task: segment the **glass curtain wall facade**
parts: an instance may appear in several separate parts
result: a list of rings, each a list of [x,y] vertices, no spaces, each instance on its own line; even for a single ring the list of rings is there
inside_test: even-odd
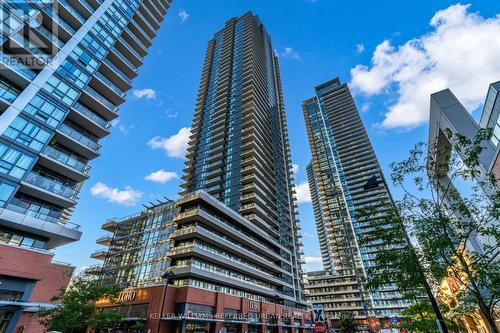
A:
[[[88,177],[89,162],[100,155],[100,140],[110,133],[110,122],[118,116],[118,107],[124,102],[125,94],[129,89],[170,6],[171,0],[148,0],[8,1],[1,2],[0,55],[0,245],[42,252],[79,239],[81,235],[78,225],[68,222],[71,212],[76,203],[81,186]],[[8,268],[0,264],[0,276]],[[26,266],[17,270],[29,270]]]
[[[316,97],[304,101],[303,109],[312,155],[312,161],[308,168],[308,176],[324,266],[327,277],[316,274],[311,275],[308,289],[311,301],[315,304],[325,304],[326,311],[337,318],[341,311],[349,311],[358,316],[374,316],[381,317],[397,315],[407,304],[393,286],[388,286],[376,292],[366,292],[363,286],[366,279],[367,269],[375,264],[373,260],[377,252],[388,246],[397,246],[397,244],[382,244],[378,246],[360,246],[358,240],[361,234],[368,232],[367,221],[356,220],[356,212],[364,207],[371,206],[377,210],[378,216],[382,216],[392,202],[383,174],[347,85],[342,83],[337,78],[316,87]],[[333,297],[325,296],[317,297],[325,281],[329,280],[332,285],[329,291],[335,291],[334,283],[345,280],[356,281],[356,286],[349,290],[346,295]]]
[[[223,29],[216,33],[208,45],[193,122],[187,157],[182,195],[198,190],[205,191],[248,220],[280,245],[280,255],[287,258],[286,270],[292,274],[291,287],[285,294],[291,294],[295,300],[303,300],[301,276],[300,241],[298,233],[297,207],[293,195],[294,182],[291,170],[291,160],[278,61],[273,50],[270,37],[257,16],[248,13],[240,17],[229,20]]]
[[[110,235],[105,235],[99,238],[96,242],[107,247],[107,249],[98,250],[91,256],[96,259],[104,260],[103,265],[98,265],[87,268],[87,272],[98,275],[103,284],[110,285],[118,285],[124,288],[134,288],[162,284],[162,276],[167,268],[170,234],[174,231],[172,222],[176,212],[175,202],[168,202],[150,207],[136,214],[120,219],[112,219],[103,224],[103,229],[113,233]]]

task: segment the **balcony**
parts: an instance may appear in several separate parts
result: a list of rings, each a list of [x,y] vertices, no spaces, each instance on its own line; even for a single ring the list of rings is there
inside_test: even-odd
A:
[[[99,152],[100,146],[95,139],[88,136],[88,135],[65,123],[62,123],[57,130],[58,133],[62,133],[64,135],[59,135],[58,138],[61,143],[69,148],[74,151],[88,159],[92,159],[99,156]]]
[[[72,120],[80,125],[95,135],[100,138],[107,136],[110,132],[111,125],[109,121],[98,115],[94,112],[82,104],[78,102],[73,106],[72,110],[76,111],[69,114],[68,118]]]
[[[35,78],[37,74],[32,70],[23,65],[18,59],[12,55],[0,51],[0,68],[2,71],[2,75],[10,81],[21,87],[25,87]]]
[[[0,208],[0,220],[3,226],[15,229],[23,230],[48,238],[47,247],[49,249],[79,240],[81,236],[80,226],[51,217],[41,213],[32,211],[24,207],[19,206],[18,203],[13,200],[3,208]]]
[[[101,274],[103,269],[102,265],[93,265],[91,266],[90,266],[84,270],[85,274],[92,275],[99,275]]]
[[[41,35],[46,42],[49,42],[59,49],[60,49],[66,44],[62,41],[54,34],[42,25],[41,25],[36,28],[31,29],[40,35]]]
[[[86,19],[65,0],[57,0],[60,5],[59,7],[58,5],[58,15],[62,18],[66,20],[71,24],[79,28],[86,20]]]
[[[128,60],[126,56],[121,53],[117,48],[113,48],[111,53],[109,54],[108,59],[114,63],[114,64],[118,64],[121,69],[122,67],[122,72],[124,72],[128,77],[134,79],[137,75],[137,67],[133,63]]]
[[[93,87],[103,93],[103,95],[116,105],[119,105],[123,103],[125,98],[125,92],[114,84],[114,83],[100,72],[97,72],[94,74],[95,78],[91,83]]]
[[[103,73],[108,77],[112,77],[116,78],[115,84],[121,88],[123,90],[127,90],[131,88],[132,84],[132,80],[107,58],[103,62],[104,66],[101,65],[100,70],[102,69]]]
[[[110,246],[110,245],[112,241],[113,237],[109,235],[105,235],[100,237],[96,240],[96,243],[102,245],[106,246]]]
[[[123,31],[125,32],[124,37],[129,43],[129,44],[133,46],[136,51],[144,57],[147,53],[147,49],[146,46],[144,46],[143,42],[139,40],[139,38],[135,35],[136,34],[129,29],[131,28],[127,28]],[[135,22],[132,24],[136,24]],[[136,26],[138,30],[138,27]]]
[[[48,25],[48,26],[52,26],[57,25],[57,33],[58,37],[64,41],[68,41],[77,31],[63,19],[59,17],[52,7],[52,3],[44,6],[39,3],[39,7],[41,8],[43,16],[42,21]]]
[[[101,227],[101,229],[106,231],[113,232],[115,231],[119,223],[113,220],[107,220]]]
[[[62,207],[67,208],[74,206],[77,198],[77,190],[73,187],[68,186],[52,178],[38,174],[38,173],[31,171],[25,177],[21,183],[22,185],[21,190],[25,193]]]
[[[142,9],[144,10],[146,14],[145,17],[147,17],[150,22],[152,22],[153,25],[155,29],[155,33],[161,26],[161,21],[163,17],[164,16],[157,17],[149,7],[146,1],[144,1],[143,4],[140,9]]]
[[[83,98],[83,96],[80,98],[85,99],[89,107],[98,112],[106,119],[114,119],[117,115],[118,107],[90,86],[86,86],[83,91],[85,93],[92,98]]]
[[[116,44],[116,46],[119,50],[121,52],[124,54],[130,54],[133,56],[128,58],[130,61],[135,62],[136,66],[140,66],[142,63],[144,59],[138,52],[134,50],[134,49],[124,38],[120,37],[118,37],[118,42],[119,40],[120,44]]]
[[[105,260],[107,256],[108,252],[107,250],[96,250],[91,254],[91,258],[99,260]]]
[[[92,14],[94,11],[94,10],[91,5],[88,4],[86,0],[81,0],[77,1],[72,1],[72,3],[75,7],[78,12],[83,13],[85,13],[83,15],[87,18],[89,18]]]
[[[84,180],[88,178],[88,174],[90,167],[83,161],[78,159],[74,156],[72,156],[52,146],[47,146],[42,152],[39,164],[51,170],[53,170],[69,178],[79,182]]]
[[[146,19],[144,15],[138,10],[135,14],[137,15],[133,18],[135,18],[137,23],[141,27],[143,32],[146,32],[147,36],[149,40],[147,41],[149,45],[147,46],[151,46],[151,42],[150,38],[154,38],[156,30],[153,27],[151,23],[148,19]]]

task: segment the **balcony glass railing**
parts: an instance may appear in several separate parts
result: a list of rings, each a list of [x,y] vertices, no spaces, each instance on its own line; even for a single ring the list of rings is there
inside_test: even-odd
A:
[[[136,13],[145,24],[148,28],[150,30],[153,32],[155,32],[155,30],[152,26],[148,19],[145,18],[143,14],[139,11],[136,11]],[[148,36],[147,36],[148,38],[150,37]]]
[[[44,6],[43,9],[52,20],[54,20],[58,25],[62,26],[65,30],[71,34],[73,34],[76,32],[74,28],[69,25],[66,21],[58,16],[54,11],[51,5],[47,5],[49,6]]]
[[[78,101],[73,107],[77,112],[83,115],[91,120],[100,126],[105,129],[110,129],[111,125],[108,121],[101,117],[80,103]]]
[[[126,49],[134,55],[138,60],[142,62],[143,61],[143,57],[132,47],[130,45],[126,40],[121,37],[118,37],[119,41],[124,45]]]
[[[135,72],[137,71],[137,67],[133,64],[119,51],[115,48],[113,48],[113,51],[118,57],[122,61],[133,71]]]
[[[52,33],[42,25],[41,25],[36,28],[36,29],[39,33],[49,40],[53,42],[60,48],[61,48],[66,44],[60,40],[56,35]]]
[[[21,75],[30,80],[32,80],[36,77],[36,73],[30,69],[26,67],[19,61],[14,57],[0,51],[0,63],[3,65],[11,68],[17,72]]]
[[[25,207],[22,207],[17,203],[22,204],[21,200],[14,201],[15,197],[12,202],[7,204],[5,208],[9,210],[13,211],[32,217],[52,223],[58,224],[71,229],[79,230],[80,225],[69,222],[63,221],[58,218],[50,216],[41,212],[37,212],[29,209]]]
[[[88,4],[86,0],[79,0],[79,3],[83,5],[82,6],[86,8],[91,14],[94,12],[94,9]]]
[[[131,83],[130,77],[129,79],[127,75],[126,75],[116,66],[109,60],[105,58],[104,63],[109,67],[119,76],[126,82],[130,85]]]
[[[28,173],[24,180],[25,182],[36,186],[46,190],[60,196],[64,197],[73,201],[76,200],[77,192],[75,188],[67,186],[59,182],[54,179],[38,174],[32,171],[33,172]]]
[[[49,58],[49,55],[48,55],[42,51],[36,46],[31,43],[21,35],[19,34],[15,34],[10,36],[10,37],[32,54],[40,57],[41,58]]]
[[[88,86],[83,90],[93,97],[98,101],[104,105],[108,110],[114,113],[116,113],[118,108],[110,101],[103,96],[95,90],[89,86]]]
[[[125,30],[139,46],[141,48],[146,52],[147,49],[143,42],[139,40],[139,38],[128,28],[125,29]],[[142,31],[135,21],[133,20],[131,20],[132,24],[140,31]],[[143,35],[145,35],[144,33]]]
[[[96,77],[104,83],[105,83],[108,88],[109,88],[119,96],[123,98],[125,94],[122,90],[115,85],[115,84],[102,74],[100,72],[96,72],[95,75]]]
[[[43,151],[44,154],[82,173],[88,174],[90,167],[83,162],[70,155],[59,150],[51,146],[47,146]]]
[[[160,23],[157,18],[150,10],[146,4],[147,3],[143,3],[142,7],[145,11],[152,19],[152,20],[156,26],[160,26]]]
[[[82,24],[86,21],[85,20],[78,11],[73,8],[70,4],[65,1],[67,0],[58,0],[59,3],[65,8]]]
[[[83,133],[68,125],[64,123],[57,129],[61,132],[67,135],[94,151],[97,152],[99,151],[100,145],[95,141]]]

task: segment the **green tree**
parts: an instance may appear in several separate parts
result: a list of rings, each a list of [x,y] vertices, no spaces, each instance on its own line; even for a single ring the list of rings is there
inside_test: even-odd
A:
[[[339,326],[339,330],[343,333],[352,333],[356,332],[356,325],[353,314],[348,312],[345,312],[340,314]]]
[[[408,159],[391,165],[392,171],[391,177],[394,185],[402,191],[402,198],[388,216],[368,222],[374,231],[361,240],[365,246],[379,237],[383,240],[402,240],[405,232],[419,244],[416,251],[403,243],[399,246],[389,248],[376,254],[376,266],[368,285],[373,288],[392,281],[410,298],[414,299],[414,306],[406,312],[405,320],[417,322],[431,322],[434,318],[426,319],[430,312],[426,310],[421,286],[422,278],[435,286],[445,278],[452,279],[458,287],[450,305],[448,316],[453,317],[479,309],[488,323],[490,332],[498,332],[494,320],[500,299],[500,269],[499,252],[500,232],[497,224],[500,213],[500,193],[493,175],[484,175],[479,160],[491,135],[491,130],[480,130],[472,140],[445,130],[449,148],[436,143],[429,147],[421,143],[412,148]],[[473,247],[476,239],[487,240],[479,247]],[[427,333],[431,329],[423,326],[419,329]],[[461,194],[453,184],[461,184]]]
[[[101,285],[98,280],[93,279],[84,274],[72,278],[69,288],[60,290],[59,294],[53,297],[52,301],[60,303],[57,307],[39,312],[40,322],[49,330],[60,331],[64,333],[84,333],[87,327],[111,328],[116,326],[122,320],[122,316],[117,310],[107,311],[102,311],[94,306],[96,301],[104,298],[112,303],[117,303],[117,296],[121,289],[116,286],[111,286]]]

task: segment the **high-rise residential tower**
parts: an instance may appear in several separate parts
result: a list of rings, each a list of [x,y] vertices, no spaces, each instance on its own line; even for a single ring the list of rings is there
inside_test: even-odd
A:
[[[68,281],[65,271],[72,271],[73,267],[52,261],[51,249],[78,240],[81,234],[77,226],[69,221],[70,213],[76,203],[79,190],[88,177],[89,161],[99,156],[99,140],[109,134],[111,121],[117,117],[118,106],[123,103],[126,91],[131,88],[131,80],[135,77],[170,5],[171,0],[85,0],[73,1],[58,0],[52,1],[2,1],[0,14],[2,22],[0,62],[0,332],[42,332],[33,314],[38,306],[47,303]]]
[[[182,194],[198,190],[204,190],[244,217],[257,227],[264,231],[281,246],[291,268],[290,283],[292,287],[283,292],[299,302],[302,298],[301,274],[296,203],[293,197],[293,180],[287,129],[278,62],[273,50],[270,37],[257,16],[249,13],[241,17],[229,20],[224,28],[215,35],[208,45],[192,128],[192,133],[189,145]]]
[[[322,304],[328,314],[337,319],[342,312],[349,312],[373,326],[376,320],[397,315],[407,304],[396,290],[389,286],[375,292],[367,292],[363,286],[366,279],[367,269],[372,266],[375,253],[391,243],[373,247],[360,246],[358,241],[361,234],[368,232],[368,222],[357,220],[356,215],[363,207],[370,206],[377,210],[377,216],[383,215],[392,203],[390,195],[380,167],[347,84],[343,84],[337,78],[316,87],[316,96],[303,102],[303,109],[312,155],[312,161],[307,170],[325,272],[310,274],[308,281],[309,300],[314,304]]]
[[[166,296],[175,298],[175,313],[182,315],[170,330],[210,332],[217,332],[222,329],[232,332],[276,331],[281,326],[282,332],[301,331],[306,328],[307,308],[303,292],[300,245],[296,206],[294,198],[289,145],[278,63],[268,34],[257,16],[248,13],[240,17],[230,19],[208,44],[187,155],[182,196],[177,202],[179,213],[174,219],[176,230],[173,234],[169,254],[171,262],[166,274],[170,285]],[[236,321],[188,319],[196,315],[213,318],[232,316],[242,320]]]

